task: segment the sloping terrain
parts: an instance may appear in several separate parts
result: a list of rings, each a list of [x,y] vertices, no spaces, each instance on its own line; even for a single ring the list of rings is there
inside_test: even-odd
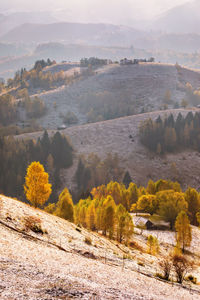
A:
[[[185,3],[181,5],[175,7],[169,10],[162,15],[158,17],[154,23],[153,24],[153,28],[157,30],[158,28],[166,32],[181,33],[191,33],[191,32],[200,34],[198,29],[200,24],[200,21],[198,12],[200,8],[200,4],[198,0],[193,0],[195,1],[188,1]]]
[[[154,277],[158,267],[158,259],[146,253],[145,248],[146,240],[145,236],[135,233],[133,240],[140,244],[140,250],[130,249],[116,242],[107,240],[99,234],[90,232],[64,220],[28,206],[20,202],[0,195],[1,210],[0,221],[0,295],[1,299],[68,299],[132,299],[137,300],[189,299],[193,300],[200,299],[199,287],[194,285],[190,287],[186,285],[183,287],[177,284],[172,284],[159,280]],[[33,216],[40,218],[45,234],[37,234],[31,231],[24,231],[23,218]],[[164,244],[161,248],[160,258],[165,255],[168,245]],[[86,235],[92,239],[92,245],[88,245],[84,242]],[[121,259],[126,255],[128,259]],[[197,267],[196,272],[199,272]]]
[[[167,179],[178,180],[184,189],[189,185],[199,189],[200,187],[200,181],[199,177],[200,171],[200,153],[192,151],[187,151],[178,153],[168,154],[163,156],[159,156],[150,152],[140,143],[138,134],[140,122],[150,117],[155,120],[159,115],[162,117],[171,113],[176,117],[180,111],[185,116],[191,109],[178,109],[176,110],[172,110],[160,111],[148,113],[101,122],[79,126],[76,126],[63,130],[62,133],[69,137],[75,150],[75,158],[73,166],[69,169],[63,171],[62,177],[63,185],[69,188],[75,188],[73,180],[77,165],[77,159],[79,155],[84,155],[87,157],[90,153],[94,153],[103,159],[107,153],[118,154],[120,160],[120,164],[124,171],[128,170],[134,182],[139,185],[146,185],[149,179],[157,180],[161,178]],[[43,134],[42,132],[19,135],[17,138],[31,138],[36,139]],[[54,131],[49,131],[50,135],[56,132]]]
[[[115,64],[106,66],[97,71],[95,75],[87,77],[69,86],[43,93],[37,95],[44,100],[48,109],[48,113],[38,121],[41,126],[48,129],[55,129],[63,123],[61,115],[66,114],[69,110],[74,112],[77,116],[80,124],[86,123],[87,119],[86,115],[91,109],[99,106],[103,103],[112,106],[112,103],[118,104],[123,107],[123,103],[128,104],[136,113],[160,110],[163,105],[164,98],[167,91],[170,91],[172,103],[170,109],[176,102],[180,103],[185,96],[184,86],[189,81],[196,90],[200,85],[200,73],[182,67],[178,72],[174,65],[167,64],[145,63],[145,64],[126,66],[122,66]],[[55,101],[57,105],[56,111],[54,105]]]

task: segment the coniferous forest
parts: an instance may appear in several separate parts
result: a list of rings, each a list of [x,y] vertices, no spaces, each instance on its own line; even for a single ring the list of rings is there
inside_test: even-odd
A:
[[[0,140],[0,170],[1,168],[0,177],[0,192],[7,195],[24,199],[23,187],[24,183],[24,179],[27,167],[32,161],[37,161],[43,164],[48,172],[51,180],[53,183],[53,189],[55,193],[59,187],[60,177],[59,173],[61,168],[67,168],[71,166],[73,162],[73,150],[71,145],[67,139],[58,132],[57,132],[50,138],[46,130],[42,137],[37,140],[26,140],[16,139],[13,137],[2,137]]]
[[[162,120],[160,116],[154,121],[151,119],[146,120],[140,124],[140,141],[150,150],[158,154],[162,154],[168,152],[183,151],[181,150],[192,149],[200,152],[200,113],[198,112],[194,113],[190,112],[184,117],[180,112],[175,120],[172,114]]]

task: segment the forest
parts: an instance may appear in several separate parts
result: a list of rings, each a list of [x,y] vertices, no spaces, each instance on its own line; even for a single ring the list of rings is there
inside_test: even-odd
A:
[[[60,194],[57,202],[44,206],[45,203],[38,200],[36,207],[38,206],[43,207],[46,211],[94,231],[100,231],[111,239],[115,239],[120,242],[128,243],[130,238],[133,233],[133,229],[134,225],[130,213],[145,213],[155,217],[159,217],[170,224],[170,229],[174,231],[180,218],[186,218],[187,222],[197,226],[200,222],[200,196],[196,189],[190,187],[184,192],[182,191],[179,183],[161,179],[156,182],[149,180],[147,187],[138,186],[131,181],[127,187],[122,183],[110,181],[107,185],[103,185],[93,188],[88,196],[79,200],[77,204],[73,204],[72,196],[66,187]],[[30,189],[33,189],[33,186],[30,182]],[[40,199],[39,195],[40,191],[37,198]]]
[[[190,112],[184,117],[180,112],[175,120],[172,114],[162,120],[160,116],[154,121],[151,118],[141,122],[139,131],[140,139],[141,143],[145,146],[150,150],[158,154],[163,154],[168,152],[172,152],[181,151],[187,149],[195,150],[199,152],[200,150],[200,113],[198,112],[194,113]]]
[[[0,137],[0,167],[1,171],[0,176],[0,192],[7,195],[20,198],[24,200],[23,185],[27,166],[33,161],[37,161],[42,163],[48,171],[50,177],[50,181],[53,182],[54,192],[51,197],[54,196],[60,184],[60,169],[70,167],[73,162],[73,149],[68,139],[57,132],[50,138],[47,132],[45,131],[42,137],[37,140],[23,140],[12,137]]]

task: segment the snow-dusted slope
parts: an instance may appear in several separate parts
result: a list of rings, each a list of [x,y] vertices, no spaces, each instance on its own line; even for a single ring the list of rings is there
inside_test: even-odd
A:
[[[150,255],[141,253],[137,250],[131,250],[124,246],[113,241],[109,241],[97,234],[88,232],[81,228],[78,232],[75,225],[39,210],[36,210],[20,202],[0,195],[1,209],[0,224],[0,299],[67,299],[71,298],[82,299],[129,299],[142,300],[152,299],[156,300],[171,299],[200,299],[200,297],[197,292],[187,290],[180,286],[174,285],[159,281],[153,277],[156,271],[157,259]],[[25,233],[23,231],[23,218],[30,215],[39,217],[42,222],[42,226],[48,233],[41,235],[36,234],[30,231]],[[92,240],[92,245],[85,245],[84,238],[89,235]],[[123,262],[122,258],[124,254],[128,255],[128,259]],[[139,244],[142,241],[135,236],[134,238]],[[138,261],[143,262],[144,267],[138,265]],[[194,288],[198,291],[198,287]]]

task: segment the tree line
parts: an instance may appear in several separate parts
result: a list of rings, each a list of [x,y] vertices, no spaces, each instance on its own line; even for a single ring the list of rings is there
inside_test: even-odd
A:
[[[57,190],[60,184],[60,169],[70,167],[73,163],[73,148],[66,137],[57,132],[50,138],[48,134],[46,130],[42,137],[35,140],[26,140],[16,139],[13,137],[0,137],[0,167],[1,171],[0,176],[0,192],[9,196],[18,197],[24,200],[23,185],[27,166],[33,161],[37,161],[43,164],[48,171],[50,177],[50,181],[53,182],[53,188],[54,192],[52,196],[55,196]]]
[[[139,134],[141,143],[147,147],[150,150],[158,154],[162,154],[167,152],[171,152],[180,151],[186,149],[192,149],[200,152],[200,113],[198,112],[194,113],[190,112],[184,117],[180,112],[175,120],[172,114],[171,114],[163,120],[160,116],[154,121],[150,118],[140,123]]]

